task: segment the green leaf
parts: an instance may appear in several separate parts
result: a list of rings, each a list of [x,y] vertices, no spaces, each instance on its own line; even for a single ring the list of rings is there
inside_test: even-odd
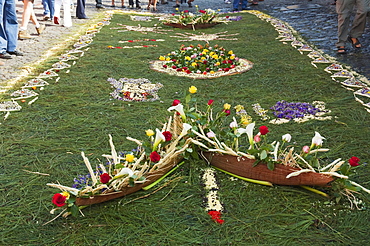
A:
[[[268,169],[272,171],[274,170],[274,163],[272,162],[268,162],[267,165]]]
[[[69,208],[69,212],[70,211],[72,216],[77,217],[79,213],[79,209],[75,204]]]
[[[260,157],[261,161],[262,159],[266,159],[267,158],[267,154],[266,150],[264,150],[260,153]]]

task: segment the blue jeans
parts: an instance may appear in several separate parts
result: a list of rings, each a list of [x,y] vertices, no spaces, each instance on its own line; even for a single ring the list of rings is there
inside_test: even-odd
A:
[[[239,5],[240,1],[242,1],[242,9],[246,9],[247,7],[248,1],[246,0],[235,0],[233,2],[233,9],[238,9],[239,7]]]
[[[54,14],[54,0],[42,0],[42,2],[44,9],[44,15],[46,16],[50,16],[51,20],[53,18]]]
[[[15,51],[17,45],[18,31],[18,23],[16,13],[16,5],[15,0],[0,0],[0,53],[3,53],[7,51],[11,52]]]

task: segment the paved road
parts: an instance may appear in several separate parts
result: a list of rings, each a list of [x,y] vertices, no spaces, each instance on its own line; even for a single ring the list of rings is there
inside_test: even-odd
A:
[[[369,60],[370,48],[370,25],[368,24],[362,41],[364,48],[359,51],[355,51],[351,50],[348,55],[337,55],[335,49],[337,22],[337,16],[335,12],[335,5],[330,4],[333,0],[267,0],[260,1],[258,6],[251,6],[251,8],[265,12],[275,17],[287,22],[295,29],[308,41],[331,56],[336,57],[341,62],[351,65],[354,70],[370,79],[370,64]],[[18,49],[26,54],[22,57],[16,57],[10,60],[2,60],[6,64],[0,67],[0,85],[4,85],[8,80],[16,78],[21,74],[26,74],[31,71],[29,64],[42,59],[41,55],[56,46],[78,30],[85,24],[93,21],[91,20],[80,20],[73,17],[73,26],[69,28],[52,24],[51,21],[40,21],[48,26],[45,31],[41,36],[37,36],[35,28],[31,22],[28,26],[28,31],[35,37],[31,40],[23,40],[18,42]],[[224,11],[231,11],[233,5],[224,3],[224,0],[195,0],[194,5],[198,4],[200,9],[208,8],[217,9]],[[95,8],[95,0],[87,0],[86,13],[90,18],[94,18],[101,10]],[[173,13],[175,2],[169,0],[167,4],[158,4],[156,11],[166,13]],[[39,21],[43,16],[43,9],[41,4],[41,0],[35,0],[35,11]],[[22,2],[18,2],[17,6],[19,23],[21,22]],[[180,5],[180,10],[185,10],[194,11],[195,7],[191,8],[185,3]],[[102,0],[106,10],[111,8],[111,0]],[[147,12],[146,7],[148,0],[141,0],[143,9],[138,11]],[[128,6],[128,0],[124,3]],[[117,7],[121,4],[117,1]]]

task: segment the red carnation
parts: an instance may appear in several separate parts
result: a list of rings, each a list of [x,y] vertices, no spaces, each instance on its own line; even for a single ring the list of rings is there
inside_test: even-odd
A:
[[[165,139],[165,141],[170,141],[172,139],[172,135],[170,131],[165,131],[161,133],[164,135]]]
[[[349,159],[349,163],[352,167],[359,166],[359,163],[357,163],[361,160],[357,157],[353,156]]]
[[[150,155],[150,159],[151,161],[156,163],[157,162],[161,159],[160,155],[155,151],[153,151]]]
[[[172,106],[175,106],[181,103],[181,101],[177,99],[175,99],[172,104]]]
[[[56,193],[52,198],[52,203],[56,205],[58,207],[64,207],[62,206],[66,205],[66,197],[64,196],[60,193]]]
[[[108,183],[111,178],[108,173],[104,173],[100,175],[100,179],[101,183],[105,184]]]
[[[173,69],[177,69],[177,68],[174,64],[172,67]]]
[[[213,104],[214,100],[210,99],[207,104],[210,106]]]
[[[259,130],[261,134],[262,135],[266,135],[269,131],[267,126],[261,126],[259,129]]]

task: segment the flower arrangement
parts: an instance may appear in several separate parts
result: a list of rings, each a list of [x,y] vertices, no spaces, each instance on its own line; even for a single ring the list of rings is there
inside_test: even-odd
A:
[[[177,50],[173,51],[168,54],[164,56],[160,56],[159,59],[161,61],[166,61],[162,68],[176,70],[176,72],[184,73],[188,74],[193,73],[202,74],[206,74],[208,73],[213,74],[217,72],[227,72],[239,65],[240,65],[239,58],[234,54],[232,50],[228,51],[224,48],[218,45],[210,46],[209,44],[203,45],[198,44],[197,46],[191,45],[187,46],[183,45]]]
[[[163,23],[171,23],[185,25],[183,26],[189,25],[193,25],[209,23],[217,23],[228,22],[227,18],[220,18],[219,15],[219,11],[217,11],[210,9],[199,10],[197,4],[196,6],[196,12],[195,14],[186,10],[180,12],[178,8],[176,8],[177,14],[172,14],[167,18],[163,19]]]
[[[195,99],[191,95],[197,93],[197,88],[193,86],[189,88],[190,94],[187,94],[183,105],[180,100],[175,100],[168,111],[176,110],[180,115],[183,121],[192,125],[193,143],[198,146],[198,150],[205,150],[205,151],[246,158],[255,160],[253,166],[266,165],[269,170],[273,172],[277,166],[290,168],[290,173],[282,178],[289,179],[308,173],[318,174],[322,176],[329,177],[330,184],[324,184],[331,186],[334,195],[338,202],[342,196],[349,198],[353,197],[352,192],[356,192],[362,190],[370,194],[370,190],[367,189],[349,179],[356,171],[360,160],[356,157],[351,157],[347,162],[339,158],[329,163],[325,163],[324,159],[319,155],[330,150],[322,147],[325,138],[316,132],[309,145],[299,146],[296,144],[291,143],[292,136],[288,133],[283,135],[280,141],[268,141],[268,137],[271,133],[269,128],[264,125],[260,126],[257,133],[255,133],[255,123],[242,105],[237,105],[232,109],[231,104],[224,104],[223,108],[214,113],[214,102],[211,98],[203,111],[199,109]],[[255,180],[251,180],[260,183],[264,183]]]
[[[83,152],[81,154],[85,164],[89,172],[88,175],[81,175],[74,180],[75,182],[72,187],[49,183],[48,186],[58,188],[63,192],[54,194],[52,201],[56,208],[51,211],[52,214],[56,210],[63,209],[62,213],[66,212],[63,216],[73,215],[77,215],[79,210],[83,208],[85,204],[91,204],[100,202],[99,198],[103,198],[101,201],[110,200],[109,194],[114,198],[134,192],[151,184],[160,178],[177,165],[182,158],[182,155],[188,147],[190,140],[184,139],[189,129],[189,125],[185,124],[180,125],[170,117],[167,124],[165,124],[162,130],[157,129],[154,131],[150,129],[146,130],[147,140],[142,141],[129,137],[127,139],[137,144],[137,148],[130,151],[119,153],[116,150],[111,136],[109,134],[109,141],[111,149],[111,154],[102,156],[107,159],[106,165],[100,164],[93,168],[90,162]],[[98,199],[98,202],[90,202],[94,199]]]

